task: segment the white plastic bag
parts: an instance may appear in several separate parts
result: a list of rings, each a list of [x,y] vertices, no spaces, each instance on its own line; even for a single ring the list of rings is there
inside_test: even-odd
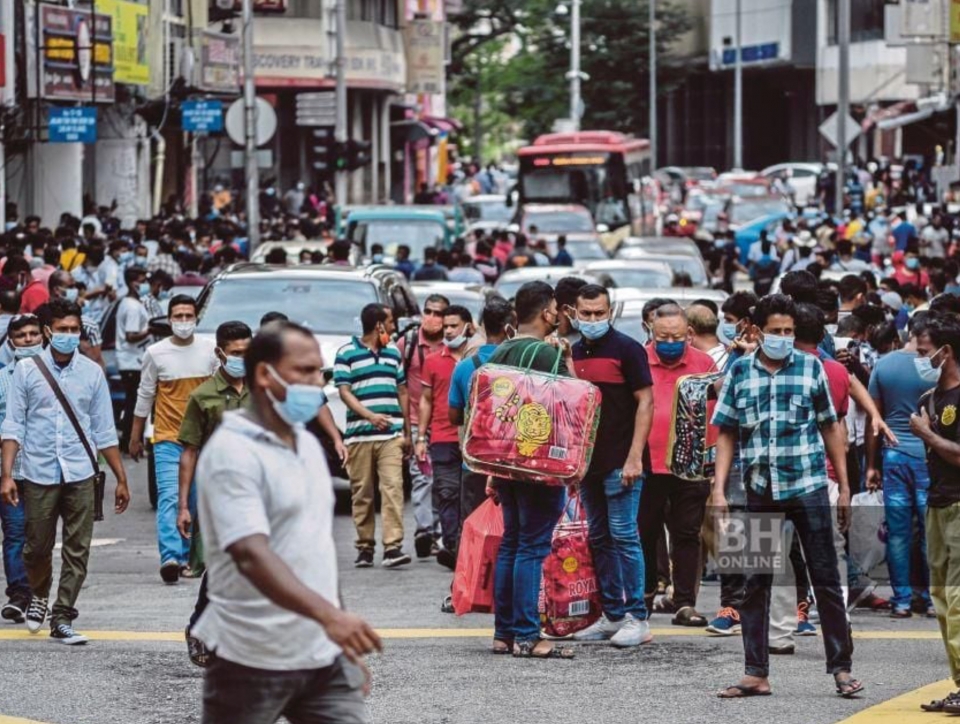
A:
[[[887,533],[882,491],[862,492],[853,496],[851,502],[851,523],[849,533],[849,548],[851,557],[855,560],[865,574],[884,561],[886,556],[886,543]]]

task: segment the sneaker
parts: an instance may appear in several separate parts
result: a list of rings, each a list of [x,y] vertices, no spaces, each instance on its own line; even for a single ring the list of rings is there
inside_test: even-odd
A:
[[[707,626],[706,631],[712,634],[724,636],[728,636],[737,634],[741,632],[741,626],[739,614],[733,607],[726,607],[717,612],[717,616]]]
[[[453,552],[445,548],[441,548],[437,554],[436,559],[439,564],[453,571],[456,569],[456,554]]]
[[[618,648],[634,647],[651,642],[653,638],[648,622],[644,620],[640,620],[628,613],[623,621],[619,631],[610,639],[612,645]]]
[[[69,624],[60,624],[51,629],[50,636],[51,641],[68,645],[81,645],[88,643],[88,638],[75,632]]]
[[[31,633],[38,633],[44,624],[47,614],[47,607],[48,603],[47,599],[33,596],[27,609],[25,617],[26,625],[28,629]]]
[[[29,607],[30,597],[21,598],[14,596],[0,609],[0,617],[15,624],[23,623],[26,610]]]
[[[181,565],[176,561],[171,560],[162,564],[160,568],[160,575],[164,583],[170,585],[175,584],[179,581]]]
[[[415,551],[418,559],[425,559],[431,557],[431,549],[433,545],[433,539],[432,534],[428,531],[417,533],[415,537]]]
[[[794,634],[801,636],[816,636],[818,632],[816,626],[810,622],[808,614],[809,610],[809,603],[805,601],[798,603],[797,610],[798,623]]]
[[[394,549],[385,552],[383,558],[381,565],[386,568],[392,568],[411,563],[411,559],[409,555],[405,554],[399,549]]]
[[[452,595],[447,595],[444,599],[441,605],[440,609],[442,613],[446,613],[451,614],[456,612],[453,606],[452,599]]]
[[[610,621],[604,614],[598,620],[586,628],[574,633],[571,638],[576,641],[603,641],[611,639],[619,631],[626,621],[626,616],[623,620],[617,621]]]
[[[368,568],[374,566],[374,553],[370,550],[360,550],[354,564],[356,568]]]

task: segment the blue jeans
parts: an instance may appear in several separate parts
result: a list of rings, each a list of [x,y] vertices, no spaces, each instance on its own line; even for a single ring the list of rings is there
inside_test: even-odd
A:
[[[173,560],[184,565],[189,561],[190,541],[181,535],[176,525],[178,509],[179,479],[179,463],[183,448],[179,443],[168,441],[155,443],[153,453],[158,493],[156,517],[158,543],[161,565]],[[191,486],[190,501],[191,512],[195,510],[195,489]]]
[[[554,486],[497,479],[495,485],[504,517],[504,534],[498,554],[495,575],[495,638],[506,641],[536,641],[540,636],[540,624],[538,606],[543,561],[550,551],[553,531],[559,521],[565,501],[565,489],[561,486]]]
[[[628,612],[641,621],[649,617],[644,600],[645,569],[637,522],[642,480],[626,487],[622,484],[622,469],[615,469],[603,477],[588,475],[580,484],[580,494],[587,513],[590,546],[599,586],[603,611],[610,621],[620,621]]]
[[[23,554],[26,539],[25,530],[25,511],[22,482],[17,482],[19,501],[17,506],[10,506],[0,501],[0,525],[3,535],[2,547],[3,565],[7,585],[5,593],[8,598],[31,595]]]
[[[887,551],[887,560],[893,593],[891,604],[896,609],[910,609],[913,592],[921,597],[927,606],[932,606],[929,591],[929,571],[926,552],[925,519],[930,481],[926,461],[891,449],[883,449],[883,492],[885,513],[888,528]],[[911,555],[913,551],[915,529],[919,535],[919,567],[911,572]]]

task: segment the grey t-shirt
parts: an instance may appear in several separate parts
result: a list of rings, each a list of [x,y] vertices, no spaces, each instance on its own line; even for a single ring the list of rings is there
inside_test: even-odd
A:
[[[935,385],[922,380],[916,370],[915,365],[916,352],[899,350],[885,355],[879,360],[870,377],[869,390],[871,397],[880,402],[884,420],[901,443],[894,449],[920,459],[926,458],[923,443],[910,431],[910,415],[916,411],[918,401],[923,394]]]

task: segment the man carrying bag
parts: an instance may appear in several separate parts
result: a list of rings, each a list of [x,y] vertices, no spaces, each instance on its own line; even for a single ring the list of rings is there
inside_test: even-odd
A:
[[[26,512],[26,541],[24,559],[33,596],[26,614],[27,629],[37,634],[46,619],[49,593],[52,583],[52,557],[58,522],[63,519],[62,564],[57,597],[51,619],[51,640],[71,645],[87,643],[87,638],[73,631],[71,623],[79,614],[74,606],[86,576],[94,521],[102,504],[104,474],[99,469],[93,445],[100,450],[117,479],[115,513],[121,513],[129,506],[129,490],[119,451],[108,386],[101,367],[77,353],[81,326],[81,312],[76,303],[59,300],[50,303],[50,323],[43,331],[50,345],[43,353],[16,366],[7,403],[7,414],[0,431],[2,439],[2,473],[0,495],[6,503],[16,505],[20,496],[13,475],[13,463],[19,451]]]

